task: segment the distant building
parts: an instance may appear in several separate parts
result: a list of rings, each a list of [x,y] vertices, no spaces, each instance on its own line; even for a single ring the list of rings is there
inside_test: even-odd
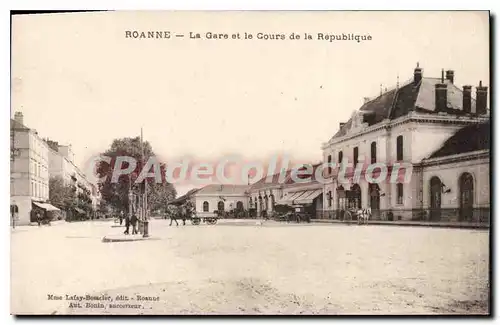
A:
[[[366,178],[367,171],[364,167],[360,180],[356,179],[353,171],[347,174],[348,183],[340,181],[338,171],[329,172],[329,182],[323,186],[324,218],[339,218],[345,209],[371,207],[375,218],[386,220],[477,221],[487,221],[489,217],[490,195],[489,174],[490,119],[487,104],[487,88],[479,82],[474,100],[471,85],[456,86],[454,70],[442,71],[441,77],[435,78],[424,77],[422,69],[417,65],[410,80],[365,102],[346,123],[341,123],[337,132],[322,146],[325,163],[341,163],[345,158],[356,167],[361,163],[371,164],[382,163],[388,168],[389,176],[396,164],[404,164],[412,169],[410,181],[389,182],[387,178],[381,182],[369,181],[378,176],[374,173],[372,178]]]
[[[65,184],[73,187],[75,191],[75,195],[86,193],[92,201],[92,208],[96,211],[100,203],[100,196],[97,188],[94,184],[90,183],[86,176],[74,163],[74,154],[71,145],[60,145],[58,142],[47,139],[45,140],[49,147],[48,151],[49,157],[49,174],[50,178],[55,177],[61,177]],[[76,212],[83,213],[79,208]]]
[[[197,214],[202,217],[205,215],[213,215],[214,211],[248,211],[248,190],[250,186],[246,185],[212,184],[214,185],[208,185],[198,190],[192,195],[195,205]]]
[[[282,175],[280,173],[270,176],[266,176],[252,185],[249,192],[250,196],[249,201],[249,206],[254,209],[257,216],[262,216],[264,210],[269,217],[276,212],[276,206],[282,205],[291,206],[304,206],[305,210],[314,218],[321,214],[323,210],[323,196],[322,185],[315,177],[317,169],[320,165],[304,164],[311,169],[311,174],[304,175],[309,179],[303,183],[298,175],[294,176],[290,169]]]
[[[233,212],[233,216],[238,216],[238,212],[245,212],[240,217],[264,217],[264,212],[270,217],[276,212],[277,205],[298,206],[304,206],[306,212],[308,212],[313,218],[323,213],[323,195],[322,184],[315,179],[316,168],[318,168],[319,164],[307,166],[311,168],[311,174],[306,176],[311,180],[302,182],[293,176],[289,169],[284,175],[276,174],[264,177],[252,185],[216,184],[208,185],[200,189],[193,190],[171,202],[171,204],[181,204],[190,199],[195,205],[197,214],[202,217],[212,215],[216,211]]]
[[[11,212],[17,216],[16,224],[24,225],[28,224],[33,220],[32,209],[42,209],[40,212],[58,210],[48,203],[49,195],[49,159],[48,154],[49,150],[48,146],[38,134],[36,130],[28,128],[24,124],[22,112],[16,112],[14,119],[11,119],[11,159],[10,172],[11,176],[10,189],[10,198]]]

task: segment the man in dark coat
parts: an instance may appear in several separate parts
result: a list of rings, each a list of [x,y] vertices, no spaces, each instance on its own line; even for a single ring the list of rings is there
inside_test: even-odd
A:
[[[172,222],[175,221],[175,222],[178,227],[177,217],[177,213],[179,212],[175,211],[174,212],[170,214],[170,226],[172,226]],[[184,211],[183,212],[184,208],[182,205],[178,210],[181,215],[183,215]]]
[[[129,234],[130,220],[131,222],[130,217],[127,213],[127,215],[125,215],[125,224],[126,230],[125,228],[124,234],[128,235]]]
[[[36,219],[39,227],[40,226],[41,226],[42,221],[42,217],[39,211],[37,211],[36,214]]]
[[[138,219],[136,215],[137,214],[133,214],[131,217],[130,223],[131,223],[133,230],[132,234],[136,234],[138,233],[137,230],[136,226],[138,221]]]
[[[193,209],[192,203],[189,200],[186,204],[185,208],[183,212],[182,217],[183,225],[186,225],[186,219],[191,218]]]

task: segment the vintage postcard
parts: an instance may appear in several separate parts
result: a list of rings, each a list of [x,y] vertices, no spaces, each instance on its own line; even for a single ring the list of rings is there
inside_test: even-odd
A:
[[[485,11],[117,11],[65,13],[21,14],[12,15],[10,198],[11,256],[11,314],[18,315],[490,315],[490,287],[490,15]]]

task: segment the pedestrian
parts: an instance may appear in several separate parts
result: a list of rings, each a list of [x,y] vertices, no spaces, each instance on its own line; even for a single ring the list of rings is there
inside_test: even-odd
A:
[[[191,209],[189,205],[188,205],[185,210],[183,214],[182,213],[182,218],[183,224],[185,227],[186,223],[186,219],[191,216]]]
[[[175,213],[171,213],[170,216],[170,226],[172,226],[172,222],[175,221],[176,225],[178,226],[177,218],[177,214]],[[181,207],[180,211],[181,215],[183,213],[182,209],[183,210]]]
[[[36,213],[36,219],[39,227],[40,227],[42,222],[42,218],[40,213],[38,210]]]
[[[120,227],[122,225],[123,219],[123,211],[121,211],[119,217]]]
[[[136,226],[138,221],[138,219],[136,215],[137,214],[133,214],[131,217],[130,223],[131,223],[133,231],[132,230],[132,234],[136,234],[138,233],[137,230]]]
[[[125,228],[124,234],[127,235],[129,234],[130,220],[130,216],[127,214],[125,217],[125,224],[126,230]]]

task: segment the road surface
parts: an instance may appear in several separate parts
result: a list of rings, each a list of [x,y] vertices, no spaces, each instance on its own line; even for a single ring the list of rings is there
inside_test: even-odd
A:
[[[125,314],[395,314],[488,313],[489,285],[489,232],[485,230],[443,229],[415,227],[363,226],[331,224],[283,224],[272,222],[258,224],[254,221],[223,221],[214,226],[204,225],[168,226],[169,220],[152,220],[151,225],[151,239],[146,241],[102,243],[101,239],[107,235],[118,236],[124,230],[113,226],[113,221],[70,223],[41,227],[16,227],[11,234],[11,311],[15,314],[94,314],[98,313]],[[71,300],[88,294],[101,300]]]

